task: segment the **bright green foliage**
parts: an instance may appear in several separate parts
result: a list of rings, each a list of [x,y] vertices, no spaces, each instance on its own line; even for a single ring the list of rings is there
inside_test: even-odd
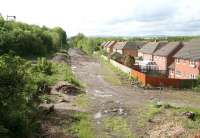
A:
[[[71,38],[70,43],[71,46],[74,47],[80,48],[82,50],[89,55],[92,55],[95,50],[98,50],[97,45],[98,47],[98,44],[96,40],[97,39],[86,37],[82,34],[78,34],[77,36]]]
[[[67,42],[66,41],[67,37],[65,31],[62,29],[58,27],[51,29],[50,29],[46,27],[41,27],[34,25],[29,25],[24,23],[12,21],[5,21],[2,17],[0,20],[0,53],[7,53],[11,50],[15,52],[19,55],[22,56],[38,56],[38,55],[42,56],[50,53],[62,47],[63,48],[67,46]]]
[[[47,75],[51,75],[53,72],[53,67],[51,62],[49,61],[47,61],[47,59],[43,57],[44,58],[38,58],[36,68],[37,71],[43,73]]]
[[[90,119],[89,120],[89,115],[85,113],[83,113],[79,112],[81,113],[77,113],[73,116],[76,118],[78,119],[76,120],[80,120],[75,123],[74,124],[72,127],[72,132],[73,132],[80,138],[94,138],[95,136],[93,132],[93,131]]]
[[[65,81],[66,81],[77,86],[82,87],[83,87],[81,83],[77,80],[75,76],[72,72],[70,66],[66,65],[65,66]]]
[[[33,103],[32,105],[32,100],[35,93],[33,83],[31,80],[29,73],[30,64],[28,63],[24,60],[19,57],[18,57],[11,55],[4,55],[0,57],[0,120],[1,132],[3,129],[5,136],[19,138],[23,138],[31,136],[31,135],[34,136],[33,132],[35,132],[38,126],[37,125],[34,118],[31,117],[29,113],[34,114],[35,110]],[[0,137],[2,137],[1,135],[0,133]]]

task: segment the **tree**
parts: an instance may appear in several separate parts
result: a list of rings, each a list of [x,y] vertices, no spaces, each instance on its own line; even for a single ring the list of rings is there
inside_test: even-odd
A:
[[[128,67],[132,68],[135,62],[135,58],[133,56],[127,55],[126,54],[124,61],[124,65],[128,66]]]
[[[22,56],[44,56],[47,54],[57,50],[62,46],[63,48],[67,46],[67,37],[66,33],[62,28],[58,27],[51,29],[44,26],[40,27],[36,25],[29,25],[24,23],[12,21],[5,21],[1,16],[0,21],[0,52],[3,53],[7,53],[11,50],[15,52],[19,55]]]
[[[4,134],[8,137],[22,138],[29,137],[33,126],[34,125],[31,121],[31,119],[30,115],[32,112],[33,106],[32,102],[32,98],[34,94],[34,88],[32,84],[31,78],[28,72],[28,68],[31,66],[27,62],[19,57],[14,56],[11,54],[5,54],[1,56],[0,57],[0,127],[1,131],[3,129],[6,134]]]

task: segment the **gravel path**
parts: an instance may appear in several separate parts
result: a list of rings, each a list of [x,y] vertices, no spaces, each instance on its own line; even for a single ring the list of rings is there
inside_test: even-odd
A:
[[[95,126],[97,136],[101,137],[105,131],[103,126],[97,124],[100,124],[99,119],[102,115],[101,112],[106,106],[109,102],[119,103],[119,106],[121,106],[128,110],[127,118],[129,118],[129,122],[133,129],[134,133],[136,132],[141,135],[145,133],[144,130],[140,130],[135,124],[137,117],[137,111],[146,103],[150,101],[158,101],[159,97],[162,101],[179,106],[183,106],[187,105],[195,107],[200,107],[199,101],[200,95],[197,93],[171,91],[162,92],[161,97],[159,91],[147,90],[149,91],[139,90],[134,91],[136,89],[126,87],[122,85],[118,86],[115,86],[110,83],[106,81],[102,75],[101,70],[102,66],[99,61],[86,55],[78,49],[69,49],[69,53],[71,60],[71,66],[73,71],[79,80],[86,84],[86,92],[90,97],[91,101],[90,108],[91,108],[90,112],[94,115],[94,121],[96,121],[97,126]]]

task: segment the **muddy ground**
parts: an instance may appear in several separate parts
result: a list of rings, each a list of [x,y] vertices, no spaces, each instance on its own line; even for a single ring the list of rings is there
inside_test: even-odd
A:
[[[191,107],[200,108],[200,94],[192,92],[185,91],[163,90],[160,95],[160,90],[144,90],[132,88],[122,84],[116,85],[104,79],[105,72],[102,71],[102,65],[99,60],[85,55],[84,53],[77,49],[70,49],[69,53],[71,60],[71,67],[73,71],[77,77],[86,87],[86,95],[88,95],[90,104],[89,103],[88,112],[91,113],[94,131],[97,138],[111,137],[116,138],[121,137],[125,137],[115,132],[115,128],[107,129],[105,125],[105,118],[121,117],[127,120],[128,125],[124,132],[130,131],[134,135],[126,136],[129,137],[166,137],[164,135],[154,134],[157,133],[166,133],[171,131],[167,130],[173,125],[167,124],[163,127],[164,131],[156,128],[160,126],[154,126],[158,131],[154,132],[151,124],[146,127],[139,127],[138,122],[138,117],[140,109],[145,105],[150,102],[156,102],[161,101],[176,106],[187,106]],[[178,130],[183,130],[181,126],[173,131]],[[176,132],[181,133],[182,131]]]

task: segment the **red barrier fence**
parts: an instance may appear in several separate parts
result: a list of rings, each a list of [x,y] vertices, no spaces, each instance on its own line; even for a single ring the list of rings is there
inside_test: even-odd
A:
[[[194,80],[189,80],[175,79],[160,77],[150,76],[135,70],[132,70],[131,75],[132,77],[136,78],[140,81],[142,85],[146,86],[148,85],[156,87],[160,86],[169,87],[181,88],[184,83],[187,82],[185,83],[190,83],[189,86],[191,83],[191,86]]]

